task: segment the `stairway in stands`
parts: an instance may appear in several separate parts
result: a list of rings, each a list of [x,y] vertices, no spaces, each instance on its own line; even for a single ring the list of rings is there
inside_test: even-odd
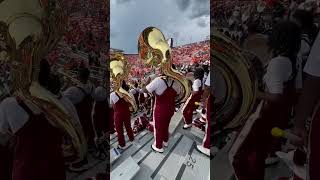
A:
[[[116,179],[121,172],[131,168],[130,162],[133,160],[132,166],[137,166],[140,168],[135,172],[124,172],[126,173],[131,174],[133,180],[148,180],[152,179],[161,180],[172,180],[176,179],[187,180],[192,180],[197,179],[202,180],[208,180],[210,165],[210,158],[200,153],[195,149],[196,145],[201,143],[204,133],[201,131],[194,128],[190,130],[182,130],[182,116],[179,110],[174,116],[171,121],[169,131],[171,134],[168,146],[162,154],[154,152],[151,148],[151,146],[154,141],[153,134],[146,130],[139,133],[136,137],[136,142],[132,144],[125,150],[121,152],[121,156],[111,164],[111,179]],[[111,139],[111,146],[117,147],[117,138]],[[201,138],[198,137],[200,134]]]
[[[171,121],[169,131],[171,134],[169,141],[169,145],[162,154],[151,151],[151,145],[154,141],[153,134],[146,130],[142,131],[135,136],[136,142],[131,144],[127,149],[122,151],[120,157],[113,162],[112,163],[110,168],[111,172],[111,179],[118,179],[149,180],[153,179],[160,180],[195,180],[193,179],[202,180],[209,180],[210,164],[210,158],[200,153],[196,149],[196,145],[201,143],[204,134],[205,133],[193,127],[189,130],[182,130],[183,125],[181,112],[179,110],[174,116]],[[100,172],[104,172],[107,166],[106,162],[102,161],[100,162],[96,162],[96,165],[90,170],[82,174],[68,178],[74,180],[83,179],[94,176]],[[113,136],[110,141],[111,148],[118,146],[117,137]],[[129,142],[126,135],[126,142]],[[119,177],[120,174],[123,178]]]

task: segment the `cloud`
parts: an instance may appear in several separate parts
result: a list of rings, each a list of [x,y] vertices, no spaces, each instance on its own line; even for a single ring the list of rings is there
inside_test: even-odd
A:
[[[185,11],[190,5],[191,4],[191,0],[176,0],[176,2],[178,6],[178,7],[181,11]]]
[[[116,0],[112,0],[110,5],[110,47],[118,49],[123,49],[127,53],[137,53],[137,39],[142,30],[149,26],[154,26],[159,28],[164,34],[166,38],[174,38],[174,46],[181,45],[204,40],[210,33],[210,28],[209,23],[210,15],[205,15],[195,18],[190,18],[193,8],[202,4],[209,6],[209,0],[190,0],[190,4],[188,6],[184,5],[185,10],[183,12],[177,4],[183,2],[176,2],[179,0],[137,0],[121,4],[115,3]],[[197,3],[201,1],[201,4]]]
[[[208,0],[194,0],[193,3],[191,10],[190,16],[188,16],[192,19],[198,18],[204,16],[210,16],[210,4]]]
[[[206,20],[201,18],[202,19],[198,19],[197,21],[197,25],[200,27],[206,27],[207,25],[207,24]]]

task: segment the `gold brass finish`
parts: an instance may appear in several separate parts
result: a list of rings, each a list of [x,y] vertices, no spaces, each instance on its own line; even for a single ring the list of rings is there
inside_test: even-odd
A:
[[[179,93],[176,99],[176,103],[181,103],[186,102],[191,93],[191,89],[190,85],[188,81],[181,73],[177,71],[172,68],[172,54],[171,49],[166,40],[162,32],[158,29],[154,27],[148,27],[143,30],[139,37],[138,42],[138,48],[139,58],[143,60],[146,65],[150,65],[156,68],[161,68],[163,74],[171,78],[180,84],[182,92]]]
[[[215,109],[215,118],[224,122],[226,122],[224,128],[236,128],[242,126],[248,118],[254,109],[256,102],[256,95],[258,87],[258,80],[255,69],[252,64],[250,60],[243,55],[244,53],[241,49],[232,42],[232,40],[226,37],[218,31],[214,31],[211,40],[211,52],[213,60],[213,64],[215,72],[219,73],[224,79],[226,84],[226,90],[225,88],[226,95],[221,106],[217,109]]]
[[[117,94],[131,105],[130,108],[131,111],[136,112],[138,109],[135,99],[131,94],[122,88],[122,82],[127,80],[129,74],[130,66],[130,65],[127,60],[122,53],[115,53],[110,59],[110,73],[111,81],[113,85],[113,89]]]
[[[81,159],[84,155],[85,151],[82,147],[85,142],[77,133],[76,129],[71,122],[71,117],[68,112],[57,98],[46,89],[39,85],[38,80],[40,62],[57,44],[60,40],[64,32],[66,23],[66,18],[60,6],[60,0],[5,0],[0,2],[0,40],[2,44],[5,44],[5,48],[1,48],[0,52],[5,54],[8,63],[12,64],[13,90],[13,95],[18,96],[25,100],[30,102],[40,108],[51,124],[57,127],[71,137],[73,145],[76,151],[76,155]]]

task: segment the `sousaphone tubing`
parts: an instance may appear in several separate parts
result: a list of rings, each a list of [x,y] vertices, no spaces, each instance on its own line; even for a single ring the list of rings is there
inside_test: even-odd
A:
[[[86,143],[81,131],[70,122],[71,116],[60,100],[45,88],[40,85],[38,81],[41,60],[46,57],[48,53],[56,47],[64,34],[67,23],[67,17],[63,10],[60,0],[4,0],[0,2],[0,40],[1,46],[0,50],[2,63],[10,64],[10,71],[12,79],[12,95],[17,96],[35,106],[39,108],[46,117],[50,124],[60,129],[66,136],[70,137],[73,146],[75,150],[74,155],[82,159],[86,153]]]
[[[211,37],[211,47],[213,63],[213,86],[215,90],[215,101],[214,110],[215,118],[223,129],[231,129],[241,127],[251,114],[255,107],[256,101],[256,95],[261,77],[258,76],[257,67],[250,56],[247,56],[248,53],[240,49],[233,41],[217,31],[214,31]]]

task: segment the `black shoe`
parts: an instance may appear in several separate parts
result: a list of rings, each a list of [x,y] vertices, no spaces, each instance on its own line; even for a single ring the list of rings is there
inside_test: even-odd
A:
[[[87,158],[84,159],[84,160],[71,164],[68,169],[73,172],[83,172],[88,170],[89,169],[88,165],[89,166]]]

